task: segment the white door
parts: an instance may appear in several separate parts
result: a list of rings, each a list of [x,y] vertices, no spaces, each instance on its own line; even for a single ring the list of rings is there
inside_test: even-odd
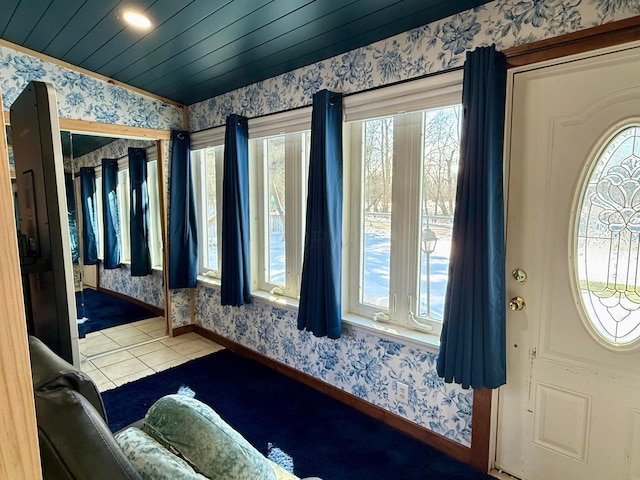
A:
[[[579,59],[566,59],[553,65],[537,66],[510,74],[512,106],[508,120],[509,180],[507,222],[507,298],[522,297],[525,309],[507,314],[507,384],[499,390],[496,468],[526,480],[597,480],[640,479],[640,340],[630,343],[622,330],[640,333],[640,245],[636,219],[640,212],[640,128],[634,142],[633,125],[640,125],[640,44],[636,43]],[[615,148],[623,142],[615,135],[622,131],[632,138],[615,155],[625,155],[624,168],[603,163],[595,171],[591,169],[595,158],[611,138],[617,137]],[[603,238],[576,238],[576,216],[581,218],[580,236],[587,230],[603,233]],[[585,181],[593,180],[584,204],[580,204]],[[519,267],[526,275],[524,282],[518,282],[511,273]],[[612,286],[608,294],[595,291],[607,285]],[[588,309],[597,311],[600,317],[589,316]],[[607,328],[614,329],[613,337],[607,338]]]

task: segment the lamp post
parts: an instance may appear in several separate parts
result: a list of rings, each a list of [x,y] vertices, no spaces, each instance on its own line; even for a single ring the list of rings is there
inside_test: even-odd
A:
[[[428,223],[422,231],[421,248],[426,256],[426,294],[427,316],[430,316],[430,255],[434,252],[438,238],[435,232],[429,228]]]

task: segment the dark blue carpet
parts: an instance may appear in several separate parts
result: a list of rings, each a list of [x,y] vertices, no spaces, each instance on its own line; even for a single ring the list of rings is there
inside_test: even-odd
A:
[[[78,318],[86,317],[88,320],[78,325],[79,338],[83,338],[89,333],[120,325],[127,324],[136,321],[157,316],[151,310],[115,296],[91,289],[85,289],[76,293],[76,298],[77,314]]]
[[[293,457],[295,472],[299,477],[318,476],[326,480],[384,479],[389,480],[487,480],[492,478],[342,403],[254,361],[224,350],[106,392],[103,395],[111,430],[115,431],[143,417],[150,405],[163,395],[176,392],[182,384],[196,391],[196,398],[210,406],[263,454],[267,453],[269,442]]]

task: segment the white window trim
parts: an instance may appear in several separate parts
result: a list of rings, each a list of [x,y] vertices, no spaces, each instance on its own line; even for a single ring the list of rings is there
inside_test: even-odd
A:
[[[345,116],[345,122],[350,122],[397,114],[421,111],[461,103],[463,71],[459,69],[430,76],[356,94],[346,96],[343,101]]]
[[[212,145],[196,150],[192,150],[190,164],[194,180],[194,194],[196,202],[196,212],[199,229],[199,236],[198,240],[199,244],[198,274],[206,278],[220,278],[222,265],[220,243],[222,232],[222,213],[223,165],[223,159],[216,156],[216,204],[219,211],[216,212],[217,218],[216,228],[219,241],[218,250],[218,269],[212,269],[207,266],[208,256],[208,220],[206,216],[207,194],[205,187],[206,177],[205,151],[210,148],[223,148],[224,139],[222,139],[222,144]]]
[[[268,265],[268,242],[267,237],[269,217],[269,205],[266,188],[267,171],[268,165],[264,158],[264,141],[270,137],[256,137],[250,144],[250,157],[252,164],[251,170],[255,173],[255,187],[252,186],[251,191],[256,193],[251,203],[251,209],[260,213],[254,216],[251,238],[256,239],[251,248],[257,253],[252,257],[252,265],[257,265],[257,269],[252,271],[252,283],[257,290],[267,291],[272,295],[297,298],[300,290],[304,244],[304,230],[306,203],[305,187],[308,176],[308,159],[300,158],[300,152],[304,152],[302,131],[296,130],[275,135],[285,135],[285,187],[287,195],[287,212],[285,228],[285,245],[292,246],[285,250],[285,287],[267,281]],[[300,238],[298,248],[294,247]]]
[[[426,318],[419,318],[412,312],[418,290],[418,278],[407,278],[398,268],[397,258],[404,257],[401,265],[418,264],[420,233],[420,206],[405,208],[401,216],[395,215],[394,222],[401,222],[408,238],[403,238],[402,245],[398,242],[392,243],[391,257],[389,310],[380,309],[360,303],[360,277],[352,272],[360,272],[362,255],[359,248],[349,248],[345,245],[361,245],[362,219],[359,210],[361,206],[351,199],[360,198],[363,172],[360,157],[363,136],[356,126],[348,123],[405,113],[417,112],[460,104],[462,91],[462,70],[457,70],[345,97],[344,101],[345,115],[345,127],[349,141],[345,142],[344,149],[349,161],[356,162],[353,166],[345,165],[345,173],[349,170],[351,177],[348,181],[345,174],[345,199],[343,210],[347,222],[343,222],[343,235],[346,239],[343,248],[344,257],[349,266],[343,284],[343,299],[347,300],[347,313],[343,315],[362,328],[369,328],[371,321],[378,329],[410,332],[409,337],[426,335],[427,343],[438,345],[443,322]],[[417,169],[419,161],[394,162],[394,179],[400,179],[400,188],[394,184],[392,203],[396,204],[415,183],[406,181],[421,174]],[[394,145],[408,145],[407,139],[401,138],[404,132],[400,131],[398,139],[394,128]],[[404,152],[404,158],[421,159],[422,152]],[[400,298],[392,291],[395,285],[402,291],[415,293]]]

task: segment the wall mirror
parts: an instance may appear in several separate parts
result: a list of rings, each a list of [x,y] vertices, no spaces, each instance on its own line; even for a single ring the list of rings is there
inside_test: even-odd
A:
[[[123,127],[60,119],[70,233],[78,326],[78,344],[82,368],[91,371],[94,367],[92,361],[112,353],[148,343],[171,334],[166,314],[168,310],[164,276],[164,218],[166,218],[164,202],[164,162],[165,142],[169,137],[169,132]],[[152,270],[149,275],[131,275],[130,214],[131,198],[130,191],[129,148],[146,155],[146,189],[148,193],[148,241],[151,258]],[[117,225],[119,234],[120,260],[116,268],[104,268],[104,221],[102,159],[114,160],[118,164],[116,188],[107,201],[116,206],[117,216],[112,218],[112,225]],[[83,203],[88,202],[81,187],[80,171],[87,168],[92,169],[95,175],[94,215],[83,215]],[[91,218],[97,231],[98,262],[85,261],[85,238],[86,218]],[[7,125],[10,168],[13,180],[11,136],[10,125]],[[73,129],[64,129],[65,123],[73,123]]]

